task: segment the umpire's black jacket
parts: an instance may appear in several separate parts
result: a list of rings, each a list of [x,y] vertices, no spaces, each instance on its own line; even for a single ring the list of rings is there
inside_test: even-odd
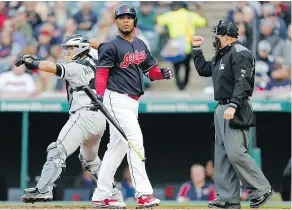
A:
[[[199,75],[206,77],[212,76],[214,89],[214,97],[216,101],[224,100],[229,99],[230,103],[236,106],[241,106],[244,101],[249,97],[252,96],[254,85],[255,65],[255,61],[254,57],[250,51],[246,48],[242,46],[239,42],[234,42],[218,51],[211,61],[206,61],[200,47],[194,47],[192,51],[192,55],[194,62],[196,68]]]

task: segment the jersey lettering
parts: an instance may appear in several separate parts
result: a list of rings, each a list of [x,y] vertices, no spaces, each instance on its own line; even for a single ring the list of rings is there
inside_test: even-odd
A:
[[[83,69],[86,76],[87,75],[94,73],[93,70],[89,69]]]
[[[138,65],[142,62],[147,58],[145,51],[140,51],[140,52],[136,50],[135,53],[130,53],[128,52],[124,57],[123,62],[120,63],[120,67],[122,68],[126,68],[128,67],[130,63],[134,63],[134,64]]]

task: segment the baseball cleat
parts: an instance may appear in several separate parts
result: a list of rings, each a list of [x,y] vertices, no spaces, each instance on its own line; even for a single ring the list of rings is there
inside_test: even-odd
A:
[[[140,197],[137,200],[137,204],[138,204],[136,208],[136,209],[151,208],[157,206],[159,206],[160,202],[160,200],[156,198],[152,195],[144,195]]]
[[[241,207],[240,203],[233,203],[223,202],[215,199],[214,201],[209,202],[208,207],[209,208],[215,208],[230,209],[241,209]]]
[[[52,193],[53,192],[49,191],[45,193],[40,193],[37,188],[26,188],[28,189],[24,189],[24,193],[25,193],[21,198],[22,201],[26,203],[44,202],[51,201],[52,201],[53,197]]]
[[[271,188],[269,191],[262,196],[258,198],[254,199],[251,199],[250,208],[258,208],[264,205],[272,196],[274,192],[273,188],[272,190]]]
[[[94,208],[100,208],[104,209],[102,208],[113,209],[125,209],[126,205],[124,202],[119,202],[119,201],[115,199],[108,198],[100,201],[98,201],[92,200],[92,204]]]
[[[112,193],[112,199],[117,200],[119,202],[124,203],[124,201],[122,193],[116,186],[113,186]]]

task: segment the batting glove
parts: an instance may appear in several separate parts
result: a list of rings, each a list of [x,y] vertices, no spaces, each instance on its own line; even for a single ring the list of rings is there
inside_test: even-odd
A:
[[[103,95],[99,94],[98,93],[97,98],[98,100],[103,103]]]
[[[168,68],[161,68],[161,73],[163,77],[163,78],[168,80],[172,78],[172,73],[170,69]]]
[[[99,94],[96,96],[98,100],[102,103],[103,103],[103,96],[100,94]],[[99,104],[94,102],[95,101],[91,101],[91,104],[95,106],[94,107],[99,109]]]

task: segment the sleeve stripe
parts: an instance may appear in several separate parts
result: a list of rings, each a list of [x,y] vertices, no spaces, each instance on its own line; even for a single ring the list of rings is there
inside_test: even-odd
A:
[[[183,184],[180,189],[178,195],[178,196],[185,197],[186,196],[188,191],[189,191],[191,186],[190,185],[189,183],[185,183],[187,184]]]
[[[65,75],[65,67],[61,64],[60,64],[62,71],[60,78],[62,78],[63,79]]]
[[[151,69],[155,66],[157,66],[157,63],[155,63],[155,64],[148,68],[149,69],[143,70],[143,73],[146,73],[150,71],[150,69]]]

